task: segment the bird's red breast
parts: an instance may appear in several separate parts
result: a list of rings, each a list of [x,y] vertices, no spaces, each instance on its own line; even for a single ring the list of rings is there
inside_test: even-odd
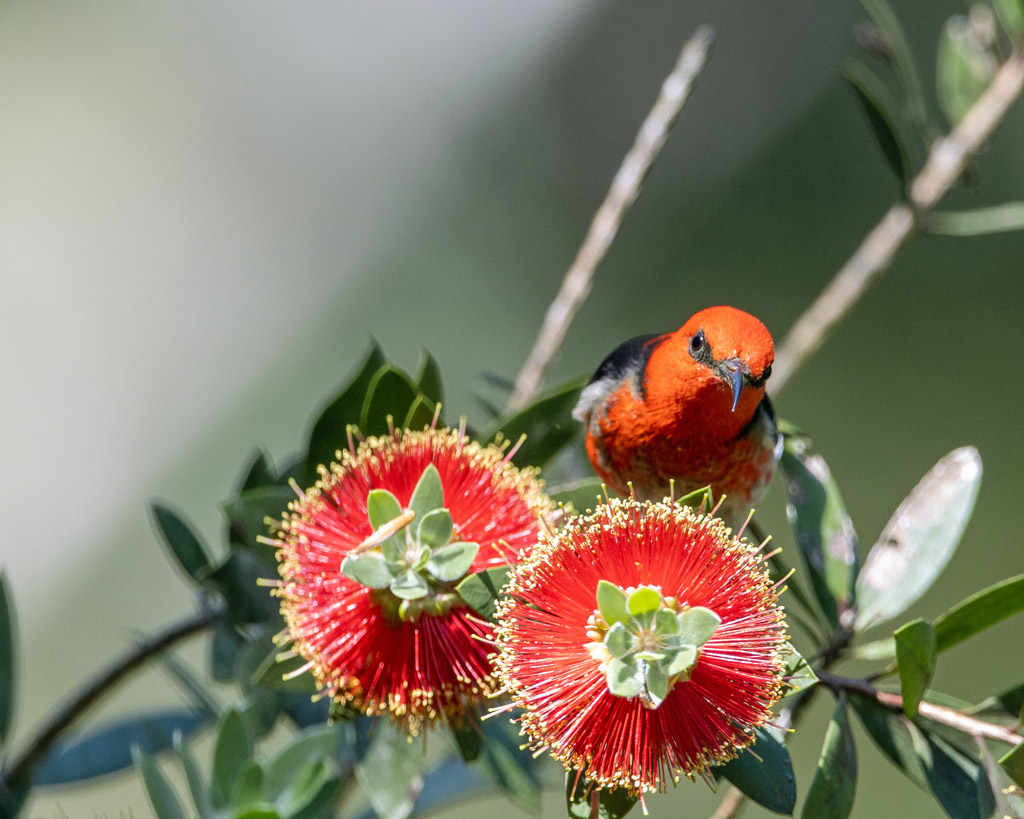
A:
[[[719,306],[699,311],[674,333],[643,337],[624,343],[606,358],[583,393],[573,415],[586,425],[586,449],[597,474],[618,493],[628,493],[630,482],[637,497],[659,499],[668,494],[670,481],[674,481],[677,495],[711,484],[714,495],[727,494],[726,510],[742,516],[763,492],[777,461],[778,438],[773,411],[763,389],[774,358],[773,342],[767,329],[758,319],[733,307]]]

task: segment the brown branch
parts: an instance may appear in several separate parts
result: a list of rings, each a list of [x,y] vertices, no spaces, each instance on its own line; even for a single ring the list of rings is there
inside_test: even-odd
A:
[[[889,265],[897,252],[964,171],[968,162],[986,142],[1024,88],[1024,50],[1017,49],[999,69],[990,85],[948,136],[936,142],[930,151],[926,164],[910,186],[909,202],[894,205],[809,308],[801,315],[779,346],[773,369],[773,392],[778,393],[804,361],[818,349],[831,329],[853,305],[877,276]]]
[[[709,819],[732,819],[739,815],[746,803],[746,798],[742,791],[734,786],[731,786],[714,812]]]
[[[50,718],[26,744],[24,751],[11,764],[0,780],[14,788],[30,782],[35,767],[65,731],[97,701],[131,672],[176,643],[205,629],[224,611],[221,607],[210,605],[198,612],[171,625],[137,644],[111,663],[83,686],[76,695],[57,711]]]
[[[978,719],[951,708],[923,701],[919,704],[918,713],[923,717],[948,726],[974,737],[981,737],[995,740],[1014,746],[1024,743],[1024,737],[1003,726]],[[839,676],[823,670],[816,670],[816,674],[821,682],[834,691],[843,690],[863,696],[896,711],[903,712],[903,699],[901,695],[878,690],[865,680]]]
[[[701,26],[684,47],[673,70],[664,81],[660,93],[614,178],[605,199],[594,216],[587,234],[553,301],[549,307],[535,343],[516,380],[515,388],[508,405],[509,410],[521,409],[539,391],[546,369],[563,342],[569,326],[589,293],[594,272],[605,256],[620,227],[625,214],[638,196],[642,183],[659,153],[693,86],[708,61],[715,34],[710,26]]]

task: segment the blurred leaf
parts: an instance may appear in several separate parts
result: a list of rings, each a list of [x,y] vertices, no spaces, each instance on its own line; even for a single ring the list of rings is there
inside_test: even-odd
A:
[[[185,743],[180,732],[175,732],[173,739],[173,747],[184,771],[186,780],[195,806],[201,819],[213,819],[214,815],[209,786],[194,756],[189,748]]]
[[[335,452],[347,442],[347,429],[349,425],[358,425],[367,389],[373,377],[386,363],[380,346],[374,341],[355,375],[344,386],[338,396],[325,407],[311,430],[304,468],[304,479],[298,482],[303,486],[311,486],[317,479],[317,466],[330,464],[335,459]]]
[[[367,799],[380,819],[404,819],[411,814],[417,797],[423,786],[424,755],[420,744],[411,742],[407,736],[391,725],[378,721],[376,728],[376,735],[366,755],[355,767],[356,776]]]
[[[941,652],[996,623],[1012,615],[1024,610],[1024,575],[1018,575],[995,584],[965,599],[935,620],[934,624],[937,642],[937,651]]]
[[[800,692],[816,684],[818,679],[813,670],[804,657],[800,655],[791,643],[786,643],[786,652],[783,656],[785,663],[784,677],[788,687],[784,690],[783,697],[787,697]]]
[[[275,484],[277,479],[272,463],[268,454],[263,449],[257,449],[252,456],[239,489],[239,493],[262,486],[267,486]]]
[[[264,795],[264,774],[261,764],[255,759],[250,758],[244,762],[240,770],[233,789],[231,803],[238,808],[250,806],[258,810],[264,810],[269,807]]]
[[[479,718],[475,714],[470,718],[466,719],[461,723],[452,724],[450,728],[453,740],[461,758],[467,762],[475,761],[479,756],[483,746],[484,738],[482,724]]]
[[[964,709],[971,715],[979,716],[1004,715],[1024,722],[1024,682],[1014,687],[1001,693],[985,699],[969,709]]]
[[[188,667],[176,659],[172,652],[166,651],[158,657],[161,663],[192,701],[193,706],[211,720],[216,720],[221,709],[219,702],[206,687],[192,672]]]
[[[911,734],[929,786],[936,799],[951,819],[987,819],[994,806],[993,797],[986,773],[979,762],[954,747],[941,737],[921,731],[911,723],[907,725]]]
[[[158,819],[187,819],[187,815],[173,789],[158,767],[154,759],[135,745],[131,750],[134,763],[140,774],[150,802]]]
[[[919,704],[934,672],[936,657],[936,633],[931,623],[921,619],[915,619],[895,630],[894,636],[903,702],[903,711],[908,718],[913,719],[917,714]]]
[[[151,507],[156,525],[172,555],[186,572],[197,582],[201,582],[211,570],[211,566],[207,550],[187,522],[170,508],[160,503],[154,502]]]
[[[1021,41],[1024,37],[1024,0],[993,0],[993,5],[1001,23],[1008,37],[1012,40]]]
[[[1010,202],[995,206],[964,211],[946,212],[932,212],[924,219],[924,228],[928,233],[951,236],[975,236],[1001,232],[1024,230],[1024,202]]]
[[[440,368],[433,356],[427,350],[422,350],[417,370],[416,385],[419,392],[433,404],[443,403],[443,392]]]
[[[433,421],[435,410],[435,403],[431,401],[421,394],[417,396],[411,405],[405,417],[400,424],[403,429],[421,430],[431,425]]]
[[[999,764],[1009,777],[1020,787],[1024,787],[1024,741],[1010,750],[998,760]]]
[[[761,728],[757,730],[754,743],[732,760],[711,770],[714,774],[725,778],[752,800],[772,811],[790,816],[795,806],[796,788],[792,765],[787,749],[770,729]]]
[[[231,622],[238,624],[279,622],[279,600],[271,595],[269,589],[257,585],[258,578],[272,578],[276,573],[269,563],[257,557],[254,552],[244,549],[235,549],[230,552],[225,560],[207,576],[206,583],[214,587],[225,599],[228,609],[227,613]]]
[[[359,427],[365,436],[381,436],[389,433],[388,416],[393,419],[392,423],[397,427],[406,416],[419,394],[414,384],[406,373],[391,365],[386,365],[377,371],[370,383],[360,413]]]
[[[517,726],[504,716],[498,716],[482,722],[484,737],[481,752],[476,763],[478,770],[494,783],[522,809],[535,813],[540,811],[542,785],[536,772],[537,762],[528,748],[521,747],[524,741]]]
[[[175,733],[188,737],[209,721],[202,713],[195,710],[178,708],[149,710],[117,718],[97,726],[79,735],[59,740],[36,767],[32,776],[34,785],[55,785],[81,781],[123,770],[133,765],[132,748],[137,747],[145,753],[155,754],[171,747]]]
[[[525,433],[526,439],[516,452],[512,460],[518,466],[542,466],[582,431],[582,426],[571,418],[571,411],[578,399],[580,391],[588,379],[582,376],[565,383],[518,412],[494,423],[487,433],[480,436],[481,441],[493,440],[499,432],[515,445]]]
[[[981,460],[975,447],[963,447],[944,456],[921,480],[896,511],[871,550],[857,579],[857,596],[859,608],[855,627],[864,628],[893,618],[917,600],[931,585],[947,564],[959,543],[974,506],[982,474]]]
[[[242,810],[232,813],[231,819],[282,819],[276,810],[270,805],[266,803],[258,803],[245,806]]]
[[[214,627],[210,647],[210,671],[212,679],[218,682],[226,682],[233,679],[233,669],[236,655],[244,640],[227,619],[220,619]]]
[[[947,21],[940,39],[937,57],[937,90],[939,102],[950,123],[956,125],[987,88],[994,74],[996,66],[992,58],[977,41],[966,18],[961,15],[956,15]]]
[[[222,509],[229,522],[229,538],[232,543],[247,547],[266,555],[269,560],[273,553],[272,548],[256,541],[257,536],[269,536],[270,530],[267,519],[281,520],[287,510],[289,502],[297,498],[293,488],[286,486],[262,486],[243,491],[234,499],[223,505]]]
[[[321,787],[330,779],[332,772],[340,769],[347,774],[355,762],[354,750],[355,730],[351,724],[342,723],[333,725],[320,725],[302,731],[280,750],[266,766],[266,790],[268,798],[275,803],[283,816],[292,815],[308,805],[317,795]],[[316,770],[312,766],[328,759],[332,764],[329,769]]]
[[[0,752],[5,744],[12,727],[17,686],[17,624],[14,603],[5,571],[0,569]]]
[[[594,796],[593,785],[573,770],[565,772],[565,793],[568,816],[574,819],[618,819],[626,815],[638,802],[638,797],[632,795],[623,788],[602,788],[597,790],[598,810],[596,815],[592,810]]]
[[[551,500],[556,504],[571,505],[575,513],[592,510],[605,500],[602,480],[598,478],[587,478],[568,484],[552,487],[548,493]]]
[[[892,637],[885,637],[877,640],[861,644],[853,648],[851,654],[854,658],[868,660],[891,660],[895,659],[896,653],[895,643]]]
[[[252,673],[250,678],[253,684],[276,691],[311,695],[317,692],[316,680],[312,673],[303,673],[293,676],[289,676],[308,662],[300,655],[278,661],[278,655],[283,651],[283,647],[274,645],[268,637],[260,643],[267,650],[267,654]]]
[[[817,455],[807,455],[798,441],[789,438],[781,459],[788,501],[787,512],[794,529],[794,535],[822,612],[833,627],[840,625],[842,612],[850,610],[854,602],[854,584],[858,567],[856,551],[857,538],[837,487],[823,458]]]
[[[495,606],[501,596],[501,591],[508,580],[510,569],[506,566],[489,569],[469,576],[456,585],[456,591],[462,599],[481,616],[488,620],[493,620]]]
[[[866,731],[887,757],[913,781],[922,788],[928,788],[927,780],[916,750],[914,738],[910,732],[918,730],[901,712],[897,712],[869,698],[852,694],[848,701],[860,719]]]
[[[848,720],[846,694],[841,692],[838,697],[836,707],[827,729],[816,772],[805,799],[802,811],[802,819],[831,819],[837,817],[844,819],[851,814],[854,799],[857,771],[857,760],[853,737]]]
[[[476,771],[462,760],[453,755],[448,755],[441,763],[426,775],[422,791],[416,803],[417,815],[425,815],[437,812],[442,808],[449,808],[454,804],[474,796],[494,793],[490,784],[483,781]]]
[[[244,765],[253,756],[254,742],[245,718],[237,707],[233,707],[225,711],[219,722],[214,749],[211,788],[212,802],[215,808],[223,808],[229,805],[237,781]]]
[[[888,165],[904,190],[908,187],[912,174],[909,155],[900,132],[896,113],[900,109],[886,87],[866,65],[849,58],[843,65],[843,74],[854,90],[860,103],[866,114],[876,140]]]
[[[899,80],[902,91],[902,105],[911,123],[926,145],[930,145],[939,131],[929,120],[924,94],[913,55],[910,50],[909,44],[898,18],[887,0],[861,0],[861,4],[867,12],[885,42],[888,49],[889,59]]]

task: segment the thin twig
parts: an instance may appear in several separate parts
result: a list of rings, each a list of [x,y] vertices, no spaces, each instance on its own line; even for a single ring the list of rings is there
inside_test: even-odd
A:
[[[21,755],[14,760],[0,779],[14,787],[29,783],[35,767],[61,735],[99,699],[130,673],[174,644],[203,630],[224,612],[221,606],[207,605],[200,611],[173,624],[137,644],[111,663],[83,686],[80,691],[49,719],[27,743]]]
[[[638,196],[642,183],[665,142],[669,131],[708,60],[715,35],[711,26],[701,26],[683,48],[675,67],[665,80],[655,103],[642,125],[634,142],[614,178],[605,199],[594,216],[587,234],[554,300],[549,307],[535,343],[516,380],[515,388],[508,405],[509,410],[521,409],[539,390],[546,370],[563,341],[570,324],[589,293],[594,272],[606,254],[620,227],[625,214]]]
[[[779,346],[773,368],[772,384],[774,393],[780,392],[792,375],[821,344],[831,329],[859,298],[878,274],[890,264],[895,254],[963,172],[968,162],[986,142],[1024,88],[1024,51],[1017,49],[997,72],[991,84],[948,136],[935,143],[924,167],[911,184],[909,202],[894,205],[815,301],[800,317]]]
[[[739,814],[746,803],[746,798],[742,791],[741,791],[733,785],[727,792],[713,814],[711,815],[710,819],[733,819]]]
[[[919,704],[918,712],[921,716],[951,727],[971,736],[992,739],[1014,746],[1024,743],[1024,737],[1003,726],[973,717],[951,708],[923,701]],[[823,670],[816,670],[816,674],[822,683],[835,691],[843,690],[866,697],[896,711],[903,712],[903,699],[901,695],[878,690],[865,680],[839,676]]]

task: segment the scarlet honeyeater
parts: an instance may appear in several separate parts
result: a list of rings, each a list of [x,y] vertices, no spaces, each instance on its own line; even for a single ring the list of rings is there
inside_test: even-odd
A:
[[[678,495],[710,485],[715,498],[726,495],[719,514],[735,527],[764,492],[782,449],[774,412],[764,388],[775,356],[772,338],[765,326],[750,314],[725,305],[700,310],[674,333],[637,337],[619,346],[603,361],[583,391],[572,415],[586,426],[586,449],[594,468],[607,485],[621,494],[632,492],[639,499],[659,500],[669,494],[671,481]]]

